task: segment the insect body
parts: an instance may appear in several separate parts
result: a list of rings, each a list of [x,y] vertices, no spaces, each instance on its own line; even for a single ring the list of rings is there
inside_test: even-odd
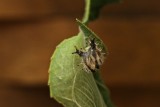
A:
[[[77,49],[77,47],[74,48],[76,48],[76,52],[71,53],[74,54],[78,54],[82,59],[81,65],[82,63],[84,68],[88,73],[89,70],[93,72],[94,72],[95,66],[95,58],[91,56],[91,55],[90,51],[86,51]]]
[[[105,53],[102,53],[102,50],[99,48],[98,47],[96,43],[95,42],[95,38],[91,40],[90,43],[90,50],[88,51],[91,51],[91,55],[96,59],[95,64],[96,64],[96,68],[99,69],[100,65],[102,65],[104,61],[104,59]]]
[[[97,68],[98,70],[102,64],[104,60],[104,52],[103,54],[99,48],[98,48],[96,43],[95,42],[95,38],[91,40],[90,41],[89,46],[84,49],[86,50],[78,50],[76,46],[75,49],[76,47],[76,52],[71,53],[74,54],[78,54],[82,59],[82,64],[84,65],[84,69],[88,72],[88,71],[95,72]]]

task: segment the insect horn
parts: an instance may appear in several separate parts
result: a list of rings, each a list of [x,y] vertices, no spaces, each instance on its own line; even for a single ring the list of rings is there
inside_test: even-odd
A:
[[[74,46],[76,50],[76,51],[71,54],[78,54],[80,56],[84,55],[83,54],[83,52],[79,50],[78,50],[76,46]]]

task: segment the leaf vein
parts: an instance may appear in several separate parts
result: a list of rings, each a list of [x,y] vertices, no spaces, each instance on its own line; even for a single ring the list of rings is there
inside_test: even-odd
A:
[[[94,106],[95,107],[96,107],[96,104],[92,101],[93,100],[89,98],[84,92],[79,89],[75,87],[75,88],[85,96],[89,99],[87,100],[91,100],[90,101]]]

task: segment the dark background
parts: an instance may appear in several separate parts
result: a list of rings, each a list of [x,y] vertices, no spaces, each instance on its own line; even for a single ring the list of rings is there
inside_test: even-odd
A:
[[[49,97],[49,90],[47,85],[48,75],[48,69],[51,56],[57,44],[61,42],[62,40],[78,33],[78,28],[75,19],[80,18],[83,16],[84,0],[15,0],[0,0],[0,107],[62,107]],[[109,51],[109,55],[103,67],[102,74],[107,85],[110,89],[113,102],[119,107],[160,107],[160,53],[160,0],[125,0],[120,4],[115,4],[104,7],[98,20],[91,23],[90,26],[104,41],[108,47]]]

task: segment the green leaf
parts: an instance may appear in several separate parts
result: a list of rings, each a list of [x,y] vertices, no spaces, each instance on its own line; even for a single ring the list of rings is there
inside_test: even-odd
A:
[[[85,46],[85,38],[92,37],[96,38],[96,42],[97,41],[101,42],[101,47],[105,47],[102,41],[86,26],[81,22],[78,19],[77,22],[79,24],[81,31],[78,35],[71,38],[65,40],[57,46],[57,47],[52,57],[51,56],[51,61],[49,71],[49,83],[48,81],[50,88],[50,96],[54,98],[60,103],[64,105],[66,107],[112,107],[112,105],[109,98],[107,89],[101,79],[99,74],[95,73],[94,75],[92,72],[88,73],[87,72],[83,70],[83,65],[80,64],[81,62],[81,58],[77,55],[73,55],[72,52],[76,51],[75,50],[74,46],[77,46],[79,48],[84,48]],[[79,65],[81,66],[76,66]]]
[[[85,0],[85,4],[86,3],[84,16],[82,22],[84,23],[88,23],[88,22],[96,19],[99,15],[100,10],[104,5],[109,4],[115,2],[120,2],[120,0]]]
[[[78,55],[74,55],[71,53],[75,51],[74,46],[76,46],[80,48],[83,47],[83,43],[84,39],[82,34],[80,33],[79,35],[63,41],[56,49],[51,59],[51,62],[49,70],[49,79],[50,93],[51,97],[54,97],[57,101],[61,103],[66,107],[106,107],[106,106],[100,93],[97,86],[92,73],[88,73],[82,69],[83,67],[82,65],[78,66],[76,65],[80,64],[81,60],[81,59]]]

